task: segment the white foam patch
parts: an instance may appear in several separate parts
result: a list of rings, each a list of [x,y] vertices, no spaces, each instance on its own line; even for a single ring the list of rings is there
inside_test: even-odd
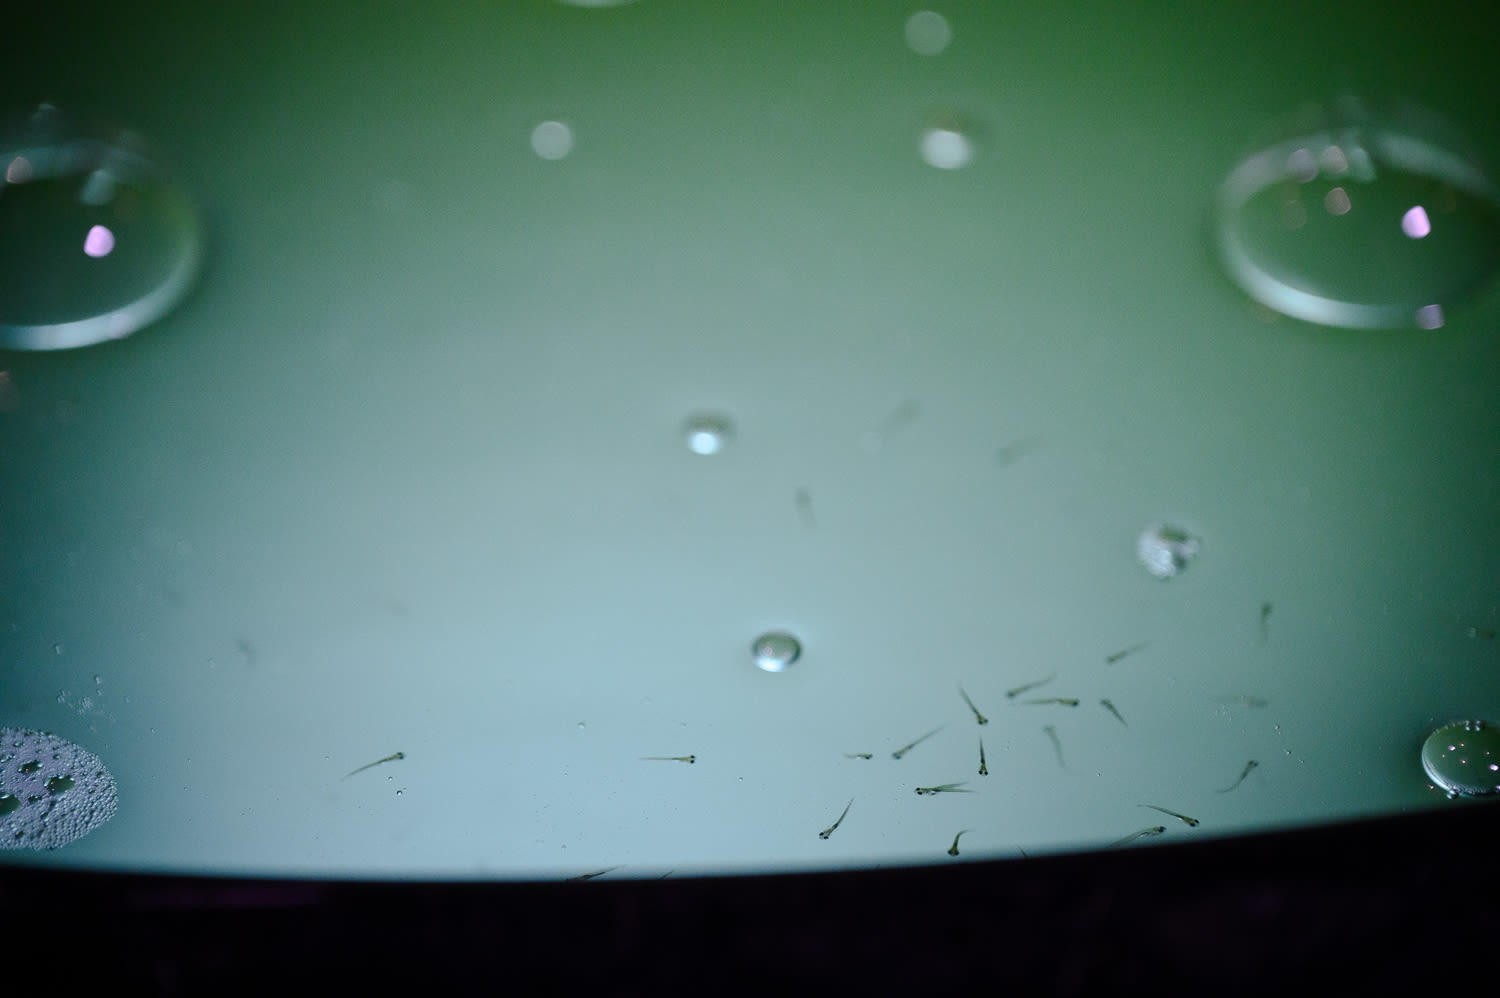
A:
[[[86,835],[113,817],[119,804],[115,780],[98,756],[54,734],[18,728],[0,728],[0,813],[0,849],[27,848],[42,850],[56,849]]]

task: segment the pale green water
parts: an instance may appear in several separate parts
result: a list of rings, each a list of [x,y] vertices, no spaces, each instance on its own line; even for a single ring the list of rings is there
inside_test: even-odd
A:
[[[614,876],[944,862],[958,831],[965,859],[1107,845],[1161,821],[1159,843],[1459,803],[1428,787],[1420,752],[1429,731],[1452,718],[1499,718],[1500,300],[1493,287],[1446,307],[1441,329],[1359,332],[1310,326],[1251,304],[1218,266],[1210,220],[1219,183],[1287,112],[1351,89],[1412,99],[1445,115],[1483,163],[1500,161],[1484,16],[1458,3],[1398,17],[1169,7],[945,4],[951,40],[941,49],[913,6],[881,2],[636,3],[594,11],[540,1],[411,5],[327,2],[280,21],[249,4],[129,14],[103,6],[83,37],[37,26],[22,57],[0,66],[0,93],[90,111],[145,134],[201,204],[209,232],[199,286],[170,317],[128,339],[76,351],[0,355],[0,726],[48,730],[98,755],[119,783],[119,813],[58,852],[3,851],[0,861],[133,869],[318,875],[569,876],[618,865]],[[1178,578],[1155,580],[1136,560],[1137,535],[1159,520],[1202,541]],[[751,644],[768,631],[794,635],[801,654],[779,674],[755,668]],[[973,158],[954,170],[924,162],[924,129],[967,137]],[[720,415],[712,455],[690,450],[692,419]],[[1200,819],[1195,829],[1142,803]]]

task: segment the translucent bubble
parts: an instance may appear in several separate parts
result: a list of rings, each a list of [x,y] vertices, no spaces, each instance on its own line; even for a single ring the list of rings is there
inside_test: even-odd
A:
[[[949,23],[942,15],[930,10],[925,10],[914,14],[906,21],[905,35],[908,46],[917,54],[930,56],[940,54],[951,43],[952,33]]]
[[[1358,100],[1346,99],[1306,115],[1279,138],[1237,164],[1220,187],[1215,208],[1215,235],[1221,259],[1231,277],[1253,298],[1289,316],[1325,325],[1355,328],[1431,328],[1432,307],[1449,307],[1478,293],[1500,268],[1500,191],[1473,158],[1458,151],[1465,143],[1432,114],[1404,105],[1379,116]]]
[[[758,637],[754,642],[751,649],[754,662],[761,669],[768,672],[782,672],[800,658],[801,648],[800,642],[792,635],[781,632],[769,632]]]
[[[1482,720],[1466,720],[1447,724],[1435,730],[1424,742],[1421,752],[1422,765],[1429,779],[1451,797],[1485,795],[1500,792],[1500,728]]]
[[[83,126],[46,104],[31,114],[0,125],[0,275],[0,348],[32,350],[65,349],[127,336],[169,312],[187,292],[198,272],[202,251],[201,223],[194,203],[161,173],[138,136],[117,130]]]
[[[1142,565],[1154,576],[1160,579],[1170,579],[1181,573],[1198,553],[1201,542],[1186,531],[1158,522],[1151,525],[1139,536],[1137,544],[1137,556]]]
[[[571,151],[573,144],[573,136],[570,127],[562,122],[549,120],[538,124],[531,133],[531,144],[536,155],[547,160],[559,160],[565,158]]]
[[[975,152],[971,139],[963,132],[953,127],[931,126],[923,132],[919,145],[921,157],[930,165],[940,169],[951,170],[962,168],[972,161]]]
[[[723,415],[710,413],[698,413],[689,417],[684,424],[684,435],[688,448],[694,453],[707,456],[716,454],[723,450],[732,440],[733,432],[732,425],[729,419]]]

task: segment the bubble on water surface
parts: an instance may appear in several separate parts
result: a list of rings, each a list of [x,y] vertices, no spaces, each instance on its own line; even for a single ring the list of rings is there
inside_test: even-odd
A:
[[[78,347],[127,336],[167,314],[186,294],[199,270],[202,252],[201,221],[193,201],[162,173],[139,136],[121,130],[79,123],[48,104],[31,113],[0,123],[0,275],[0,349],[48,350]]]
[[[1322,325],[1355,328],[1431,328],[1432,308],[1448,307],[1475,296],[1500,268],[1500,190],[1450,127],[1430,113],[1402,104],[1379,114],[1363,101],[1350,98],[1305,115],[1278,138],[1236,164],[1220,187],[1215,206],[1215,235],[1222,263],[1233,280],[1253,298],[1289,316]]]
[[[801,652],[801,644],[793,635],[782,632],[770,632],[760,636],[753,642],[751,650],[754,662],[761,669],[768,672],[781,672],[797,661]]]
[[[946,170],[956,170],[968,165],[974,157],[974,144],[968,134],[954,126],[933,125],[924,130],[920,139],[919,148],[922,159],[933,167]]]
[[[733,426],[727,416],[715,413],[697,413],[690,416],[684,423],[683,432],[686,444],[693,453],[706,456],[717,454],[729,445],[733,437]]]
[[[539,123],[531,132],[531,145],[536,155],[547,160],[559,160],[565,158],[571,151],[574,142],[572,130],[566,123],[550,120]]]
[[[930,10],[922,10],[910,16],[905,24],[905,35],[908,46],[917,54],[931,56],[939,54],[947,48],[952,38],[952,31],[947,19],[940,14]]]
[[[1431,733],[1422,746],[1421,759],[1424,770],[1431,781],[1450,796],[1477,796],[1500,793],[1500,727],[1481,720],[1465,720],[1446,724]]]
[[[1158,521],[1149,526],[1139,537],[1137,543],[1137,556],[1142,565],[1154,576],[1160,579],[1170,579],[1181,573],[1196,556],[1200,547],[1200,541],[1184,530]]]

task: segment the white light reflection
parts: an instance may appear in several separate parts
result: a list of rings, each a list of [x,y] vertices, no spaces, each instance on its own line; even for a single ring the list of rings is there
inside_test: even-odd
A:
[[[17,156],[8,163],[5,172],[5,179],[7,183],[18,184],[25,183],[32,179],[34,171],[29,160],[23,156]]]
[[[1316,161],[1310,150],[1303,148],[1297,148],[1287,158],[1287,172],[1299,182],[1306,183],[1316,179],[1318,171]]]
[[[1331,177],[1337,177],[1349,172],[1349,162],[1344,152],[1339,146],[1329,145],[1323,152],[1320,158],[1320,164],[1323,175]]]
[[[1434,330],[1444,326],[1444,317],[1442,307],[1436,304],[1429,304],[1417,310],[1415,320],[1418,327],[1427,330]]]

